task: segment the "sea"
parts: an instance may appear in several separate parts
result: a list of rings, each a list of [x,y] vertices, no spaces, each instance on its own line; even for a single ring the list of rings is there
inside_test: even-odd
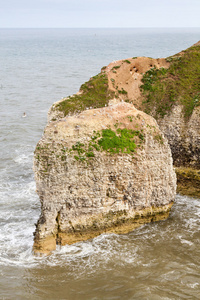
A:
[[[36,190],[33,171],[33,153],[37,142],[42,136],[47,120],[47,113],[52,103],[78,91],[81,84],[100,72],[101,68],[113,61],[138,56],[144,56],[156,58],[170,56],[189,47],[200,40],[200,28],[170,28],[82,29],[0,29],[0,300],[7,300],[55,300],[109,300],[148,299],[152,300],[169,299],[200,299],[200,199],[177,195],[175,203],[167,220],[145,225],[128,234],[119,235],[113,234],[103,234],[91,240],[57,248],[50,256],[33,256],[32,249],[35,226],[40,214],[40,202]]]

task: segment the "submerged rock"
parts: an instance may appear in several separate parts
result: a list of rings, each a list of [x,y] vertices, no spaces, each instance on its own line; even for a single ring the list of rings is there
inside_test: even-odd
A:
[[[150,116],[138,110],[130,103],[122,102],[111,105],[111,100],[110,105],[99,108],[87,109],[78,113],[64,116],[60,119],[55,118],[55,108],[54,113],[55,121],[49,122],[41,139],[37,145],[34,156],[34,168],[37,190],[41,203],[41,215],[36,226],[33,249],[35,253],[48,253],[56,248],[56,245],[65,245],[92,238],[104,232],[126,233],[147,222],[161,220],[167,217],[174,200],[176,192],[176,176],[173,168],[171,152],[166,139],[159,129],[155,120]]]

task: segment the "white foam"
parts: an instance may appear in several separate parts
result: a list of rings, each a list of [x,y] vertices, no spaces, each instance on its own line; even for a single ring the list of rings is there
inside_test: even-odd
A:
[[[199,283],[198,282],[194,282],[196,283],[187,284],[187,286],[192,288],[193,289],[197,288],[199,285]]]
[[[182,244],[186,244],[190,246],[193,246],[193,243],[187,240],[181,238],[181,242]]]
[[[14,158],[14,162],[18,163],[20,165],[24,165],[28,163],[29,163],[33,156],[31,153],[29,154],[21,154]]]
[[[57,248],[50,256],[44,257],[40,256],[38,257],[33,255],[32,252],[34,224],[38,219],[40,211],[40,204],[37,196],[35,193],[35,182],[32,180],[24,184],[17,184],[11,192],[13,199],[8,205],[4,211],[0,213],[0,217],[4,220],[2,223],[2,229],[0,233],[0,239],[2,242],[0,246],[1,257],[0,258],[0,264],[7,265],[26,266],[33,267],[42,264],[46,264],[51,266],[66,265],[72,270],[78,270],[77,274],[84,274],[85,271],[92,273],[98,268],[109,270],[113,265],[117,266],[125,267],[133,264],[145,267],[151,267],[151,263],[145,261],[142,255],[142,249],[144,246],[146,250],[152,245],[147,242],[153,239],[159,244],[161,240],[166,239],[166,235],[172,230],[171,226],[174,226],[173,222],[168,224],[164,232],[161,229],[161,224],[167,223],[156,223],[145,225],[127,235],[103,234],[91,240]],[[175,214],[181,214],[185,215],[186,210],[188,215],[187,200],[183,197],[179,197],[178,200],[181,203],[175,204]],[[193,244],[187,237],[177,236],[183,245],[193,246]],[[194,225],[197,220],[197,215],[193,214],[194,218],[192,228],[197,229]],[[191,226],[191,216],[186,220],[183,219],[183,225],[188,221]],[[9,194],[3,200],[7,202]],[[199,202],[195,202],[195,205],[199,207]],[[193,207],[192,202],[188,206]],[[180,209],[180,212],[176,212],[176,209]],[[185,229],[191,231],[189,227]]]

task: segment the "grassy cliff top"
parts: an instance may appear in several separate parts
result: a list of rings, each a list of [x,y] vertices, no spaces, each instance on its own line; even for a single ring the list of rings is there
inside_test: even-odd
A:
[[[107,74],[103,71],[97,75],[93,77],[87,82],[81,85],[79,93],[76,94],[65,99],[57,104],[56,103],[55,109],[56,109],[63,112],[64,116],[71,114],[78,113],[89,108],[99,108],[108,105],[108,101],[113,98],[114,93],[109,90],[108,87],[108,81]]]
[[[166,59],[170,64],[169,69],[162,68],[158,69],[154,67],[147,71],[143,76],[141,89],[144,99],[142,106],[142,108],[146,113],[154,115],[154,117],[162,117],[168,113],[174,105],[178,103],[183,105],[183,111],[186,119],[190,117],[195,107],[200,106],[200,42],[188,49]]]
[[[190,117],[195,107],[200,106],[200,41],[198,43],[187,49],[173,56],[171,56],[161,61],[151,59],[147,61],[147,58],[143,57],[137,59],[133,58],[129,60],[117,61],[118,65],[114,65],[109,71],[109,67],[103,67],[101,73],[93,77],[81,86],[79,93],[68,97],[57,103],[52,107],[52,111],[59,111],[64,116],[75,114],[90,108],[98,108],[107,106],[110,99],[117,98],[122,98],[125,96],[124,102],[127,98],[131,102],[135,96],[142,94],[143,103],[137,107],[156,118],[163,117],[169,112],[175,104],[183,104],[183,112],[186,120]],[[142,70],[145,64],[147,70]],[[115,74],[117,78],[113,79]]]

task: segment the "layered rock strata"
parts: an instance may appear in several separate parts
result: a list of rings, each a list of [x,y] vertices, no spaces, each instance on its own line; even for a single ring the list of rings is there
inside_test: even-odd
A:
[[[153,118],[138,110],[130,103],[121,102],[112,105],[112,100],[110,105],[102,108],[90,109],[48,123],[43,136],[37,145],[34,156],[34,168],[37,190],[41,203],[41,215],[36,227],[33,249],[35,253],[48,253],[55,249],[57,245],[63,245],[85,240],[106,232],[126,233],[145,223],[166,218],[174,200],[176,192],[176,176],[173,168],[171,152],[166,139]]]

